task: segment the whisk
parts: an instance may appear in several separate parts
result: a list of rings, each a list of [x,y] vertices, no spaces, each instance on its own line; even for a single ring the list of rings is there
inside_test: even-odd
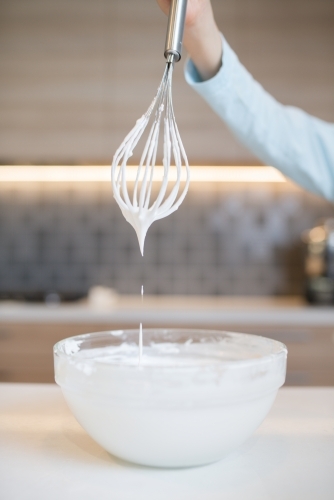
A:
[[[178,209],[185,197],[188,190],[190,179],[190,170],[185,150],[179,133],[174,114],[172,99],[172,78],[174,63],[181,59],[182,42],[187,0],[172,0],[170,9],[164,55],[167,61],[161,82],[156,95],[145,114],[138,120],[115,153],[112,164],[111,174],[114,197],[127,221],[132,225],[136,232],[141,252],[143,255],[145,236],[152,223],[169,215]],[[129,171],[127,163],[150,121],[151,115],[153,119],[136,173],[132,193],[128,191]],[[157,171],[156,162],[160,134],[163,138],[163,162],[161,184],[156,198],[152,200]],[[171,164],[175,178],[171,174]],[[181,182],[185,183],[181,191]]]

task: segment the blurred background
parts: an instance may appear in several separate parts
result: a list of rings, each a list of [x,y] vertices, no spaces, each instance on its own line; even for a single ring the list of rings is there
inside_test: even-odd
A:
[[[154,224],[148,233],[144,258],[140,255],[135,232],[125,221],[113,199],[109,182],[80,182],[81,166],[108,166],[118,145],[152,100],[161,78],[164,67],[163,51],[167,20],[153,0],[0,0],[0,172],[16,165],[24,165],[28,173],[33,166],[65,165],[77,167],[77,181],[65,182],[20,182],[20,178],[0,181],[0,297],[4,300],[0,310],[2,349],[0,376],[2,380],[46,381],[53,379],[49,349],[53,342],[72,333],[136,324],[139,315],[131,316],[132,307],[124,302],[128,295],[139,294],[142,283],[148,296],[234,297],[236,302],[214,302],[217,309],[235,310],[236,317],[257,297],[278,298],[270,307],[294,309],[299,319],[294,326],[288,318],[283,330],[293,332],[297,353],[302,364],[293,366],[291,383],[334,383],[333,357],[324,363],[325,353],[332,356],[334,324],[332,316],[324,323],[306,319],[309,310],[304,301],[305,294],[315,302],[331,304],[334,296],[334,285],[325,263],[328,259],[326,230],[314,253],[305,232],[334,214],[332,204],[306,192],[289,182],[263,181],[248,183],[244,181],[194,184],[181,208],[171,216]],[[282,103],[297,106],[324,120],[334,121],[334,1],[328,0],[212,0],[218,25],[242,62],[262,85]],[[184,82],[182,61],[175,69],[173,95],[176,118],[191,166],[208,166],[252,167],[261,163],[236,141],[223,123]],[[9,308],[7,300],[52,302],[85,298],[89,290],[97,285],[114,290],[128,315],[114,320],[111,316],[84,321],[80,311],[70,322],[59,305],[57,316],[48,316],[44,309]],[[261,328],[246,316],[242,325],[218,319],[214,326],[264,333],[282,339],[282,328],[268,322]],[[321,331],[322,346],[317,375],[311,374],[301,356],[300,345],[313,352]],[[42,345],[46,330],[50,335],[38,357],[28,341],[27,330]],[[29,351],[31,362],[21,361],[20,368],[13,368],[20,342],[26,342],[22,356]],[[195,321],[190,314],[199,304],[195,301],[184,324],[204,327],[209,324],[204,318]],[[148,301],[146,308],[158,310],[162,303]],[[310,276],[318,292],[310,291]],[[158,315],[149,324],[161,324]],[[169,303],[172,316],[176,303]]]
[[[2,163],[107,163],[131,126],[146,109],[151,101],[162,76],[164,65],[163,53],[167,21],[154,0],[1,0],[0,52],[1,68],[0,99],[0,155]],[[334,34],[334,6],[332,0],[212,0],[218,25],[242,62],[270,93],[283,103],[295,105],[325,120],[334,120],[333,68]],[[178,124],[191,164],[229,164],[245,165],[258,164],[258,160],[238,144],[226,128],[201,99],[188,88],[183,78],[183,62],[176,66],[174,81],[174,101]]]
[[[150,230],[143,260],[139,254],[134,231],[124,220],[112,199],[110,186],[97,184],[84,187],[79,183],[13,185],[1,183],[1,213],[0,288],[2,292],[41,292],[53,289],[66,293],[82,293],[95,284],[109,285],[123,293],[137,293],[144,279],[148,293],[229,294],[297,294],[303,291],[303,271],[301,233],[318,219],[333,214],[331,205],[290,185],[236,183],[191,190],[182,208],[167,220],[156,223]],[[152,100],[164,69],[163,51],[167,20],[153,0],[1,0],[0,53],[0,160],[2,164],[47,165],[108,165],[118,145]],[[290,1],[260,0],[215,0],[213,5],[218,24],[241,60],[256,78],[281,102],[297,106],[325,120],[334,121],[334,4],[332,0],[294,0]],[[184,81],[182,61],[175,69],[174,98],[177,121],[191,165],[256,165],[260,162],[240,145],[221,121]],[[139,160],[136,149],[133,163]]]

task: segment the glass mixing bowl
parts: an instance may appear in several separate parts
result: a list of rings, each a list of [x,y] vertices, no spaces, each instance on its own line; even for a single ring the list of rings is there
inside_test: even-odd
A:
[[[274,401],[278,390],[285,382],[287,350],[283,344],[274,340],[254,335],[214,331],[174,329],[143,329],[143,353],[139,364],[138,330],[125,330],[91,333],[62,340],[54,346],[55,379],[75,417],[92,438],[110,453],[125,460],[144,465],[159,467],[184,467],[204,464],[220,460],[249,438],[266,416]]]

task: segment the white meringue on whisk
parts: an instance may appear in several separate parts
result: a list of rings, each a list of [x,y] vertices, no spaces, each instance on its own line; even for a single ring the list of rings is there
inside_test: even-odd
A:
[[[167,216],[176,211],[184,199],[188,190],[190,179],[190,171],[188,161],[175,119],[172,101],[172,84],[173,62],[167,62],[163,77],[156,96],[147,111],[137,122],[115,153],[112,164],[111,174],[114,197],[127,221],[132,225],[136,232],[141,252],[143,254],[146,233],[153,222]],[[152,123],[137,170],[133,186],[129,183],[128,175],[129,169],[127,163],[150,121],[152,116]],[[155,178],[157,153],[160,136],[163,143],[163,172],[160,186],[156,193]],[[181,183],[184,184],[181,190]]]

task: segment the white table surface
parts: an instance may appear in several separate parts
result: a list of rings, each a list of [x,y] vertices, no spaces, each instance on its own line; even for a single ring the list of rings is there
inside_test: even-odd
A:
[[[59,388],[54,385],[30,384],[0,384],[0,500],[205,500],[277,500],[334,500],[334,388],[285,388],[281,389],[271,412],[253,437],[236,453],[223,461],[208,466],[178,470],[152,469],[128,464],[112,457],[91,439],[75,420],[66,406]]]

